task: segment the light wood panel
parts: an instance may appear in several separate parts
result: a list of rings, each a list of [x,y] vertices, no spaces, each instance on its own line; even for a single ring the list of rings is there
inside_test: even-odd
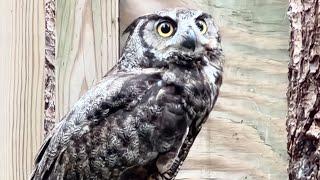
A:
[[[119,49],[118,43],[119,39],[118,20],[118,0],[79,0],[73,1],[57,0],[57,47],[56,82],[57,93],[56,108],[56,119],[59,120],[63,115],[67,113],[70,108],[87,89],[101,79],[104,74],[113,66],[118,59],[118,53]]]
[[[33,163],[33,158],[42,141],[43,131],[43,78],[44,56],[44,2],[40,0],[12,0],[8,1],[0,1],[0,20],[1,24],[0,33],[0,107],[0,143],[1,147],[0,154],[0,179],[7,180],[21,180],[27,178],[31,170]]]

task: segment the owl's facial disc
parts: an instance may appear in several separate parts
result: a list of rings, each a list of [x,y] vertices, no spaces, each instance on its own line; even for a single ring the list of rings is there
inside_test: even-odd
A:
[[[159,67],[174,59],[183,60],[198,60],[205,57],[209,54],[213,55],[221,53],[220,37],[217,26],[215,24],[213,19],[210,15],[197,10],[187,9],[170,9],[137,18],[123,33],[130,33],[125,47],[123,53],[126,63],[133,67],[136,66],[149,67],[155,64]]]
[[[220,48],[219,36],[217,27],[214,24],[212,17],[209,15],[200,11],[192,10],[184,11],[176,11],[162,11],[155,15],[153,19],[146,20],[142,26],[141,34],[146,50],[154,54],[159,60],[163,59],[164,60],[173,56],[173,55],[177,55],[181,57],[200,57],[208,51],[212,51],[213,49]]]

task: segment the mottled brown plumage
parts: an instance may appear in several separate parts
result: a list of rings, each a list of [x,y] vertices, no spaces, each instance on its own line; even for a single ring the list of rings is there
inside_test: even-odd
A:
[[[124,33],[130,33],[127,42],[120,60],[115,66],[98,84],[93,87],[80,99],[46,139],[37,156],[31,179],[163,179],[170,179],[175,177],[179,167],[186,157],[193,142],[213,107],[217,98],[222,79],[222,53],[218,31],[210,15],[199,11],[187,9],[174,9],[140,17],[131,24]]]

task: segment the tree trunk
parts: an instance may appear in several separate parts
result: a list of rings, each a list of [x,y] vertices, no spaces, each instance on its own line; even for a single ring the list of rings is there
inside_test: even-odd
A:
[[[319,144],[320,136],[320,70],[319,66],[320,56],[320,43],[319,4],[319,0],[290,0],[289,9],[288,13],[291,25],[290,57],[288,78],[289,82],[287,95],[288,103],[287,129],[288,133],[288,142],[287,147],[290,158],[288,171],[289,175],[289,179],[320,179],[320,142]]]
[[[44,76],[45,86],[44,93],[45,107],[44,112],[45,116],[44,123],[44,129],[46,136],[54,128],[56,120],[55,119],[55,63],[55,55],[56,37],[55,30],[56,32],[55,13],[56,5],[55,0],[45,0],[45,57]]]

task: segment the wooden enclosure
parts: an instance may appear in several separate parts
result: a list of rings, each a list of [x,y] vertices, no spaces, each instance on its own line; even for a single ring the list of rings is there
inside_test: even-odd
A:
[[[142,2],[137,0],[56,0],[56,55],[55,66],[56,88],[56,121],[66,114],[75,101],[103,76],[119,58],[119,37],[123,45],[125,38],[121,39],[120,34],[125,26],[138,16],[168,7],[179,7],[200,8],[214,15],[218,25],[221,27],[223,46],[226,56],[224,79],[221,95],[214,110],[191,150],[187,159],[178,175],[177,179],[203,179],[207,178],[228,179],[287,179],[286,171],[287,165],[285,118],[286,110],[285,94],[287,82],[287,70],[288,26],[285,14],[288,1],[266,0],[249,1],[245,0],[217,0],[213,1],[201,0],[151,0]],[[1,146],[0,179],[26,179],[31,170],[33,158],[43,138],[44,102],[43,98],[44,84],[44,50],[45,46],[44,21],[44,2],[39,0],[13,0],[9,1],[0,1],[0,19],[3,26],[0,30],[0,107],[1,123],[0,138]]]

